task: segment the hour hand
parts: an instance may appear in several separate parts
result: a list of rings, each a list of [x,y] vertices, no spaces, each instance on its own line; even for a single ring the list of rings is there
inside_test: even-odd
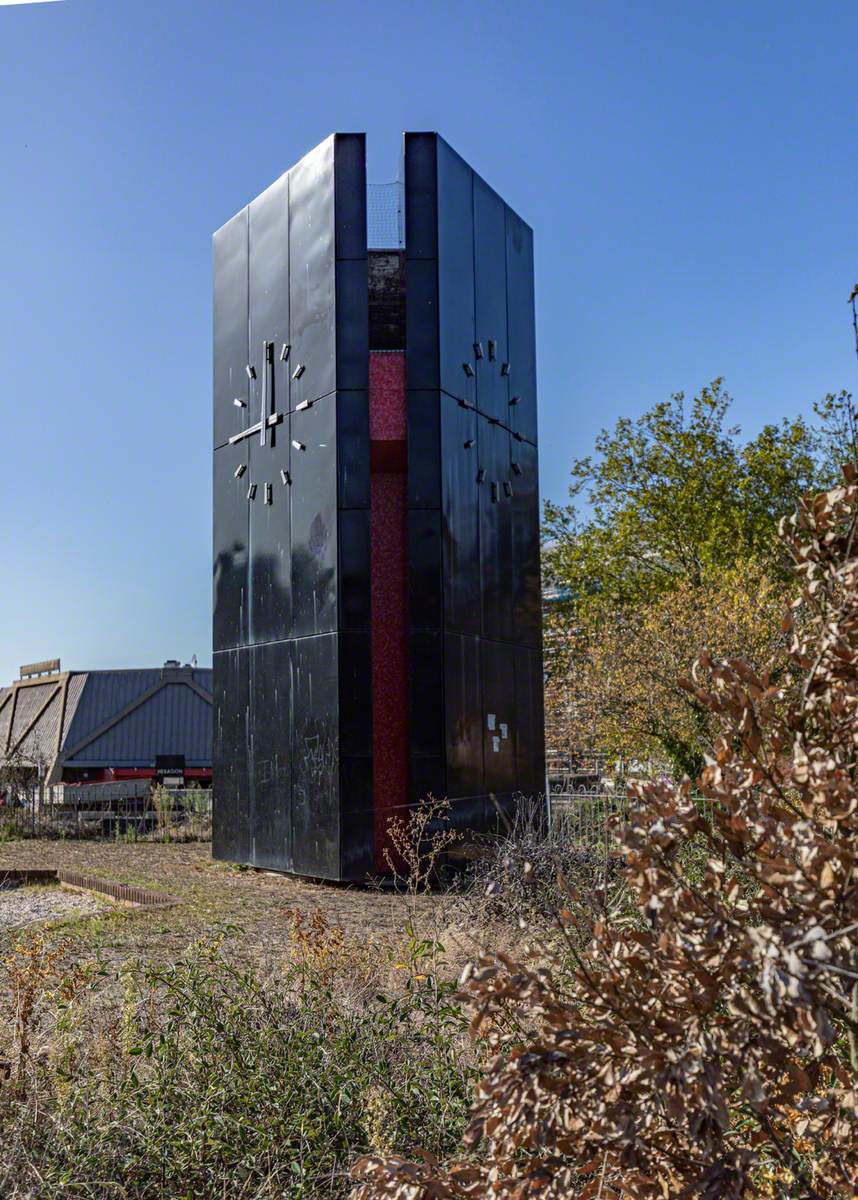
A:
[[[227,444],[234,444],[256,433],[260,432],[263,427],[263,422],[259,421],[253,425],[230,437]],[[278,424],[283,420],[283,414],[275,413],[266,418],[264,424],[269,428]]]

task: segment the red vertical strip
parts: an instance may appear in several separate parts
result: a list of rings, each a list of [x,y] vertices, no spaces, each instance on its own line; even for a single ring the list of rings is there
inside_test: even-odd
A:
[[[389,843],[388,823],[395,810],[408,802],[408,733],[406,525],[406,431],[405,352],[370,352],[369,393],[371,456],[371,615],[373,739],[373,790],[375,869],[381,873],[390,870],[384,852]]]

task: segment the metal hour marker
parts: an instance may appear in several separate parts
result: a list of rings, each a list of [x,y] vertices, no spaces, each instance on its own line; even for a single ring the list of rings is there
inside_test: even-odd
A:
[[[475,439],[469,439],[464,442],[464,448],[469,449],[473,447],[475,443]]]
[[[522,469],[520,465],[517,461],[511,461],[511,467],[515,475],[520,476],[522,473]]]
[[[272,494],[272,486],[269,482],[264,485],[264,503],[271,506],[273,497]]]
[[[492,503],[496,503],[498,500],[498,484],[495,482],[491,482],[491,499]]]
[[[298,440],[293,439],[291,445],[297,450],[302,451],[306,450],[306,445]]]
[[[304,373],[306,368],[304,364],[299,363],[296,367],[292,374],[292,380],[298,380]]]
[[[486,417],[488,424],[493,425],[497,425],[500,423],[498,418],[492,417]]]
[[[255,499],[257,489],[257,485],[253,482],[249,487],[247,493],[247,499],[251,501]]]
[[[234,406],[241,408],[247,408],[247,403],[243,398],[236,397],[233,402]]]
[[[489,361],[495,361],[496,359],[497,341],[491,338],[488,342],[488,353]]]
[[[304,400],[296,406],[295,412],[303,411],[310,408],[313,402],[310,400]]]
[[[255,369],[252,365],[248,364],[246,367],[246,371],[247,377],[252,380],[256,378],[256,373]]]
[[[513,437],[518,441],[524,441],[523,435],[519,432],[513,430]]]
[[[510,372],[510,365],[507,361],[501,364],[501,376],[508,376]]]
[[[477,473],[476,480],[477,483],[481,483],[484,482],[486,475],[485,469],[479,468]]]
[[[473,345],[474,350],[476,359],[482,359],[484,355],[483,347],[481,342],[475,342]]]
[[[520,400],[520,396],[515,395],[510,398],[508,402],[509,406],[517,406]]]
[[[280,477],[282,482],[284,486],[288,486],[291,482],[291,478],[290,474],[287,470],[281,469],[280,472]]]
[[[458,398],[458,402],[459,406],[466,409],[470,409],[472,406],[467,399],[462,398]]]
[[[504,481],[503,484],[504,493],[508,498],[512,496],[513,492],[512,486],[509,481]]]
[[[234,472],[234,477],[237,479],[241,478],[246,471],[247,467],[246,464],[239,464],[236,468]]]
[[[468,362],[463,362],[462,365],[464,372],[467,377],[473,377],[475,373],[472,365]]]
[[[290,351],[291,347],[289,344],[283,343],[280,352],[279,358],[282,363],[288,361]]]

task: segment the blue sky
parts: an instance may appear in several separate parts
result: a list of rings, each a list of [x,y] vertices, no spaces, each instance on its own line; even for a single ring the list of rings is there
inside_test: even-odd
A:
[[[571,458],[587,452],[599,428],[679,390],[691,391],[724,374],[743,430],[805,410],[826,391],[857,384],[846,298],[858,275],[858,165],[854,68],[858,13],[854,3],[605,3],[289,2],[282,0],[64,0],[21,7],[0,6],[0,506],[0,682],[12,678],[21,662],[60,654],[69,667],[148,665],[169,657],[210,659],[210,236],[215,228],[333,129],[367,130],[371,181],[395,177],[402,129],[437,128],[536,229],[542,494],[563,500]]]

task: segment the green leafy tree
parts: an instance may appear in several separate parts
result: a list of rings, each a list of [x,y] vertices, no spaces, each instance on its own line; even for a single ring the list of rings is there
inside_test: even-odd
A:
[[[595,454],[572,463],[569,506],[545,503],[545,563],[548,581],[568,587],[577,604],[636,604],[674,589],[682,582],[698,583],[707,575],[751,558],[767,560],[775,571],[785,574],[786,564],[776,536],[777,520],[808,492],[831,483],[851,435],[849,396],[830,396],[815,408],[820,419],[815,425],[800,417],[766,425],[755,438],[742,443],[739,427],[727,423],[731,399],[717,379],[689,402],[681,392],[635,419],[621,418],[612,430],[602,430],[596,441]]]
[[[546,620],[547,720],[548,737],[563,746],[591,747],[624,756],[661,757],[679,773],[697,774],[710,743],[709,723],[693,699],[680,699],[671,681],[705,641],[724,655],[742,655],[758,669],[768,666],[776,672],[785,647],[770,616],[788,585],[789,569],[776,526],[783,513],[793,510],[803,495],[829,486],[837,477],[838,463],[855,455],[855,422],[849,395],[830,395],[815,407],[815,422],[799,417],[764,426],[756,437],[743,442],[739,428],[729,423],[730,398],[717,379],[689,402],[679,393],[633,420],[624,417],[597,437],[594,455],[573,462],[569,506],[546,504],[544,561],[548,581],[561,586],[569,599],[551,607]]]

